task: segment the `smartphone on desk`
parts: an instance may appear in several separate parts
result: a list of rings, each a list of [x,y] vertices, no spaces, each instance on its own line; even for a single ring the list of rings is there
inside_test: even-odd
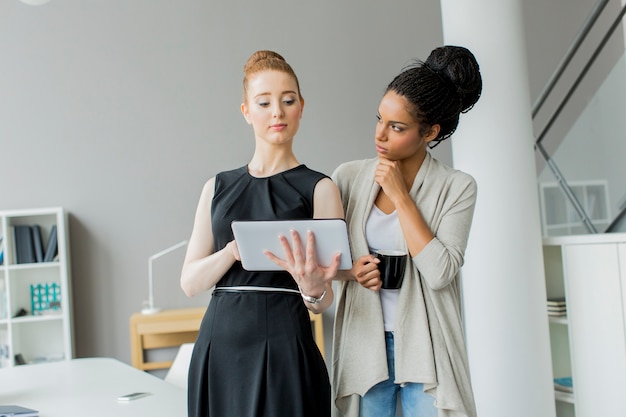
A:
[[[123,395],[122,395],[117,398],[117,401],[122,402],[126,402],[134,400],[145,397],[152,394],[146,392],[137,392],[129,394]]]

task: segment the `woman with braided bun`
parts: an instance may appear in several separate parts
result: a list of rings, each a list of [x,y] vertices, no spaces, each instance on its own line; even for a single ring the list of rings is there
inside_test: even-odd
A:
[[[459,116],[473,107],[481,94],[482,82],[478,64],[470,50],[457,46],[445,46],[434,49],[425,62],[417,62],[397,75],[388,86],[379,105],[375,135],[376,158],[344,163],[332,175],[339,187],[348,225],[354,262],[352,270],[338,274],[333,350],[333,396],[338,416],[352,417],[394,417],[399,399],[404,417],[472,417],[476,415],[464,338],[460,299],[459,272],[463,262],[476,199],[476,183],[470,175],[448,167],[432,157],[428,150],[451,136],[459,123]],[[409,254],[401,289],[382,289],[377,259],[371,253],[378,249],[396,249]]]
[[[328,176],[310,169],[298,161],[292,149],[304,106],[297,78],[291,66],[277,52],[257,51],[249,59],[244,68],[242,115],[254,130],[255,148],[251,161],[244,166],[220,173],[208,180],[202,191],[181,275],[181,286],[188,297],[214,288],[212,297],[202,322],[193,350],[188,379],[188,417],[329,417],[331,412],[330,383],[325,363],[314,340],[307,308],[320,314],[333,302],[332,281],[339,265],[339,254],[327,268],[315,263],[314,251],[294,252],[286,262],[275,257],[286,271],[244,271],[231,228],[232,220],[264,220],[344,217],[338,188]],[[303,246],[314,247],[314,238],[310,233]],[[291,237],[293,243],[299,245],[300,241],[296,235]],[[282,237],[284,246],[290,241]]]

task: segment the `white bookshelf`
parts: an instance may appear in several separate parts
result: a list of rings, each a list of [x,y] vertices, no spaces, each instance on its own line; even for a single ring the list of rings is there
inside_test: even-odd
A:
[[[554,378],[571,376],[573,380],[573,394],[555,390],[557,417],[573,417],[621,415],[626,408],[626,398],[623,394],[626,383],[626,234],[608,233],[554,237],[543,239],[543,249],[547,297],[566,297],[567,317],[550,317],[549,321],[553,374]]]
[[[569,326],[569,316],[560,317],[548,316],[549,322],[553,378],[558,378],[572,376],[572,367],[570,341]],[[544,263],[546,279],[546,290],[548,298],[565,298],[568,315],[570,307],[566,295],[566,283],[564,277],[563,262],[561,250],[560,246],[546,245],[544,239]],[[557,417],[575,417],[574,407],[575,401],[574,393],[563,392],[555,389],[554,394],[556,403]]]
[[[67,213],[60,207],[50,208],[0,211],[0,234],[2,241],[3,262],[0,266],[0,367],[11,367],[16,365],[16,355],[20,355],[28,363],[49,361],[70,360],[73,356],[72,315]],[[17,250],[15,239],[15,227],[21,225],[40,225],[44,254],[53,226],[56,226],[58,255],[48,262],[38,262],[18,263]],[[31,291],[31,286],[46,285],[51,286],[58,286],[59,291],[50,309],[44,309],[33,314]],[[23,316],[16,314],[22,309]]]

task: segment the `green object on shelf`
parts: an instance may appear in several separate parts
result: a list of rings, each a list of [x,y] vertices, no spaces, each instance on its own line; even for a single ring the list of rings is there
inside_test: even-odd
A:
[[[556,390],[567,392],[573,392],[573,384],[572,377],[562,377],[560,378],[555,378],[554,381],[554,386]]]
[[[49,310],[60,310],[60,285],[56,283],[44,284],[30,284],[31,298],[31,311],[33,315],[40,315]]]

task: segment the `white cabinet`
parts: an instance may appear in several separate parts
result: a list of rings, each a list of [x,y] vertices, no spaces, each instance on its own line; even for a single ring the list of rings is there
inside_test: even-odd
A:
[[[626,409],[626,303],[626,234],[596,234],[544,239],[544,256],[548,297],[564,295],[567,303],[567,319],[561,323],[550,322],[553,359],[554,377],[573,376],[574,395],[568,396],[556,395],[559,416],[593,417],[598,416],[622,415]],[[558,403],[571,402],[573,407]]]
[[[44,361],[67,360],[73,358],[72,316],[67,215],[63,208],[47,208],[43,209],[0,211],[0,227],[2,262],[0,266],[0,367],[8,367],[19,364],[19,358],[28,363]],[[32,258],[24,255],[28,252],[23,244],[24,230],[34,230],[36,226],[41,237],[41,251],[38,255],[34,245]],[[45,260],[46,250],[50,247],[49,260]],[[56,251],[53,247],[56,239]]]
[[[540,195],[542,222],[542,228],[544,236],[562,236],[588,233],[578,214],[568,199],[558,183],[550,182],[540,183]],[[608,192],[608,182],[604,179],[594,181],[572,181],[568,183],[575,196],[598,232],[603,232],[607,228],[611,221]]]

